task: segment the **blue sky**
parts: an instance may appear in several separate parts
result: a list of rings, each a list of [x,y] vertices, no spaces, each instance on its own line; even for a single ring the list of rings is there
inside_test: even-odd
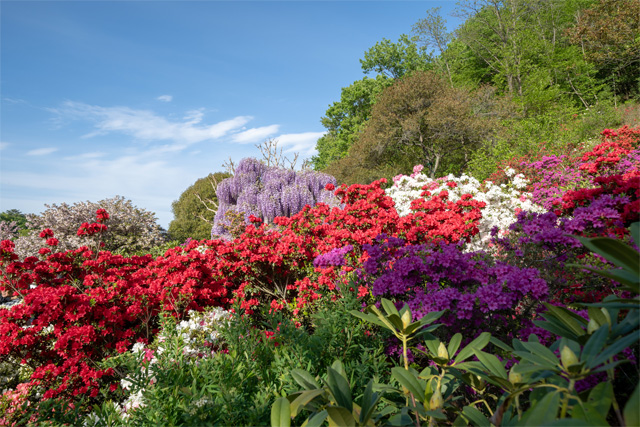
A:
[[[25,213],[40,213],[47,204],[100,200],[118,195],[131,200],[137,206],[156,213],[160,225],[166,229],[173,218],[171,205],[189,185],[210,173],[223,170],[222,164],[227,158],[260,157],[255,144],[270,138],[277,138],[286,153],[299,152],[304,159],[314,154],[315,143],[325,130],[319,121],[330,104],[339,99],[340,89],[363,77],[359,61],[368,49],[384,38],[395,41],[432,7],[442,6],[442,12],[453,25],[454,20],[447,15],[455,5],[453,1],[318,1],[261,2],[183,1],[1,1],[0,6],[0,109],[0,211],[18,209]]]

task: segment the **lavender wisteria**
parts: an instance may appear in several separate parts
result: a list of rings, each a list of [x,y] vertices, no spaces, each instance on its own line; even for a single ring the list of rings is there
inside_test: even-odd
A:
[[[464,324],[465,336],[475,336],[482,331],[491,331],[496,337],[507,339],[513,338],[516,331],[526,328],[531,328],[534,311],[539,301],[545,299],[548,293],[547,285],[534,268],[520,268],[494,259],[483,252],[464,253],[458,244],[422,245],[408,245],[401,239],[380,235],[373,245],[363,244],[363,249],[369,256],[358,273],[361,279],[370,286],[375,297],[385,297],[408,303],[415,319],[419,319],[429,312],[449,310],[439,321],[457,330]]]
[[[280,216],[290,216],[300,211],[307,205],[312,206],[320,202],[326,203],[332,206],[338,206],[338,201],[332,192],[324,189],[327,184],[336,184],[336,180],[332,176],[319,172],[308,170],[297,171],[268,166],[255,158],[245,158],[240,161],[235,170],[235,175],[222,181],[217,188],[218,210],[214,219],[214,225],[212,229],[212,238],[217,237],[228,238],[230,223],[228,213],[242,214],[247,225],[251,215],[261,219],[266,223],[272,223],[274,218]]]

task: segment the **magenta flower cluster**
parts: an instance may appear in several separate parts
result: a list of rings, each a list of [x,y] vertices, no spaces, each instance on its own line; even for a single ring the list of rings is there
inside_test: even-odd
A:
[[[345,255],[353,251],[354,247],[350,244],[340,248],[336,248],[326,253],[320,255],[314,259],[313,264],[314,268],[320,268],[334,266],[342,266],[346,264]]]

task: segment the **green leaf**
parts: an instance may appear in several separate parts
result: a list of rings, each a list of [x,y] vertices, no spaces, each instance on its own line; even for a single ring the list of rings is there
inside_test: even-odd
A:
[[[361,410],[359,420],[359,425],[366,425],[370,419],[373,414],[377,404],[381,397],[382,396],[378,393],[373,392],[373,380],[370,380],[368,383],[363,395],[361,402]]]
[[[306,406],[306,405],[317,397],[322,395],[327,392],[323,389],[316,389],[314,390],[307,390],[300,393],[290,404],[290,412],[292,417],[296,417],[300,410]]]
[[[491,334],[487,332],[483,332],[475,339],[460,351],[453,361],[457,364],[461,362],[473,355],[473,350],[481,350],[490,342]]]
[[[286,397],[282,397],[277,399],[272,406],[271,415],[271,427],[279,427],[281,426],[288,427],[292,424],[291,423],[290,403]]]
[[[548,303],[543,303],[548,310],[547,314],[551,315],[560,321],[565,326],[575,334],[578,336],[581,336],[585,334],[582,324],[586,325],[586,321],[563,307],[557,307],[552,305]]]
[[[344,427],[355,427],[356,422],[351,412],[343,407],[338,407],[330,406],[326,408],[328,415],[329,426]]]
[[[325,420],[328,416],[328,413],[326,409],[322,411],[315,414],[309,418],[303,423],[301,427],[318,427],[322,426]]]
[[[491,343],[500,348],[508,352],[512,352],[513,350],[513,348],[507,344],[497,338],[493,337],[491,337],[490,340]]]
[[[626,426],[640,426],[640,404],[637,403],[640,402],[640,384],[638,384],[635,389],[625,407],[623,413]],[[640,243],[640,237],[635,241]],[[639,223],[634,223],[635,226]]]
[[[416,377],[410,372],[400,367],[393,367],[392,370],[392,376],[414,396],[418,400],[425,405],[425,391]]]
[[[586,402],[579,401],[578,403],[574,405],[570,413],[572,419],[576,419],[582,421],[585,425],[600,426],[604,426],[609,425],[606,420],[606,414],[599,413],[597,409],[592,405]]]
[[[434,337],[435,338],[428,339],[424,341],[425,345],[430,352],[432,356],[437,356],[438,352],[439,351],[437,351],[441,342],[440,340]]]
[[[586,247],[590,250],[602,256],[609,261],[618,266],[632,273],[636,274],[636,276],[640,275],[640,262],[638,258],[638,252],[630,246],[619,240],[606,237],[585,238],[574,236]]]
[[[387,299],[383,298],[382,300],[381,298],[381,305],[387,314],[388,315],[396,314],[400,318],[400,314],[396,307],[394,303]]]
[[[332,370],[333,369],[338,373],[346,380],[347,380],[347,376],[346,371],[342,362],[338,359],[335,359],[331,366]]]
[[[469,406],[465,406],[462,411],[462,413],[471,423],[473,425],[481,427],[490,427],[491,425],[490,421],[477,409],[473,407]]]
[[[425,325],[428,325],[432,323],[437,320],[444,314],[445,310],[441,310],[443,311],[435,312],[429,312],[419,320]]]
[[[351,392],[350,387],[346,379],[338,372],[329,366],[326,383],[337,404],[346,409],[350,414],[353,409]],[[331,412],[329,412],[329,416],[331,417]]]
[[[522,342],[523,346],[529,351],[534,354],[543,358],[553,365],[555,365],[558,363],[558,359],[556,355],[550,350],[548,348],[537,342]]]
[[[594,332],[586,343],[582,351],[580,358],[581,361],[585,362],[587,368],[591,369],[597,365],[592,365],[592,363],[597,354],[601,352],[607,340],[609,333],[609,325],[605,323]],[[596,309],[595,311],[601,312]]]
[[[632,333],[632,334],[624,337],[616,341],[610,346],[603,351],[600,355],[593,359],[592,366],[597,366],[603,363],[611,357],[617,354],[634,343],[640,339],[640,334],[636,333]]]
[[[637,276],[633,273],[626,270],[618,269],[610,269],[604,270],[582,265],[580,264],[570,263],[572,264],[566,264],[567,267],[571,267],[578,268],[590,271],[599,275],[613,280],[629,287],[632,289],[636,289],[635,293],[638,293],[639,280]]]
[[[490,373],[497,377],[504,379],[507,379],[507,372],[502,364],[495,355],[474,349],[474,353],[483,365],[488,369]]]
[[[365,313],[360,312],[355,310],[351,310],[349,313],[354,316],[359,318],[367,322],[375,324],[384,328],[389,328],[389,325],[381,321],[378,317],[371,314]]]
[[[549,392],[536,403],[535,403],[526,411],[520,424],[522,425],[539,426],[547,425],[557,418],[560,401],[560,394],[556,392]]]
[[[608,381],[597,384],[590,392],[587,401],[595,410],[595,412],[599,414],[606,419],[608,413],[611,407],[614,396],[613,385]]]
[[[447,348],[448,352],[450,358],[454,356],[457,350],[458,350],[462,340],[462,334],[458,333],[456,333],[451,339]]]
[[[307,390],[313,390],[321,388],[319,384],[318,384],[313,376],[307,372],[299,369],[295,369],[290,372],[292,377],[299,385]]]

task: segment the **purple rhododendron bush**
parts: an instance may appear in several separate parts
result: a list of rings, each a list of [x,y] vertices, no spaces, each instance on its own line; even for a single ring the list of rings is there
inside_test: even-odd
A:
[[[114,255],[104,244],[138,246],[118,238],[127,220],[113,211],[118,200],[82,207],[82,224],[71,227],[71,219],[48,226],[66,205],[51,208],[27,243],[6,239],[0,243],[0,291],[12,300],[0,308],[0,426],[51,425],[323,425],[638,425],[639,256],[640,226],[640,129],[625,128],[603,131],[601,142],[568,155],[521,158],[500,166],[490,181],[479,182],[470,176],[427,178],[418,164],[410,176],[397,176],[387,190],[383,179],[367,185],[337,186],[333,177],[311,171],[299,172],[269,167],[251,158],[241,161],[233,177],[222,181],[216,191],[220,205],[211,240],[196,241],[168,250],[162,257]],[[145,218],[140,245],[151,245],[156,233]]]

